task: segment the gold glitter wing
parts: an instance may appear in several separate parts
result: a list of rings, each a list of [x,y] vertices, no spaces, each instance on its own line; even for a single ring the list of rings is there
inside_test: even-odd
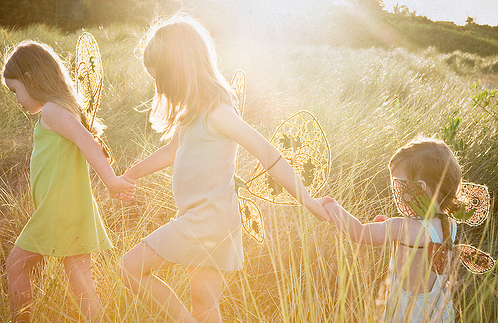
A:
[[[264,224],[262,215],[260,209],[254,201],[240,196],[239,192],[241,188],[247,189],[247,186],[244,180],[235,174],[234,177],[236,190],[238,198],[238,203],[241,216],[241,220],[244,231],[251,237],[259,243],[263,243],[264,239]],[[241,70],[237,70],[234,75],[230,83],[230,84],[234,91],[238,101],[237,109],[241,116],[243,115],[244,109],[246,93],[246,88],[245,73]]]
[[[428,248],[433,270],[439,274],[443,274],[446,268],[447,255],[451,247],[458,251],[459,257],[464,266],[471,272],[477,274],[481,274],[490,270],[494,267],[495,261],[489,254],[473,246],[461,244],[451,245],[430,242]],[[436,213],[427,194],[418,184],[412,181],[404,180],[397,178],[393,178],[392,184],[392,188],[398,211],[404,216],[416,219],[430,218]],[[458,197],[459,201],[462,205],[458,211],[449,215],[458,222],[466,223],[473,226],[480,225],[488,216],[490,205],[490,197],[487,188],[482,185],[471,183],[463,183]]]
[[[465,223],[472,226],[477,226],[483,223],[488,216],[490,208],[490,196],[486,186],[473,183],[462,183],[460,191],[458,194],[458,201],[463,204],[463,207],[458,211],[451,215],[456,221]]]
[[[393,178],[391,185],[392,191],[398,211],[403,216],[415,219],[425,219],[434,216],[436,212],[435,205],[420,185],[415,182],[398,178]]]
[[[233,89],[238,100],[238,105],[237,107],[240,114],[242,117],[244,110],[245,106],[246,92],[246,79],[245,74],[242,70],[238,69],[234,74],[234,75],[230,83],[230,84]]]
[[[458,244],[452,249],[457,251],[460,260],[466,269],[475,274],[482,274],[490,270],[494,267],[495,261],[489,254],[470,245]],[[443,274],[446,270],[447,260],[447,256],[450,251],[449,247],[445,244],[436,243],[430,242],[428,246],[428,253],[431,264],[432,270],[439,275]]]
[[[330,167],[330,149],[324,132],[317,120],[309,111],[300,111],[282,122],[273,135],[270,141],[278,150],[283,158],[287,160],[301,179],[306,187],[311,196],[315,196],[318,192],[325,184],[329,175]],[[272,178],[264,169],[259,162],[252,174],[251,178],[247,183],[249,192],[253,195],[273,203],[296,205],[297,201]]]
[[[77,91],[81,96],[83,100],[85,109],[88,114],[91,118],[90,127],[93,126],[93,121],[95,118],[96,112],[100,105],[103,82],[103,70],[101,58],[97,42],[91,34],[87,32],[85,32],[79,37],[76,49],[76,85]]]
[[[483,185],[472,183],[462,183],[460,191],[458,194],[458,200],[463,206],[456,212],[450,215],[457,221],[465,223],[472,226],[477,226],[483,223],[488,216],[490,208],[490,196],[487,187]],[[495,261],[489,254],[470,245],[460,244],[456,246],[459,253],[460,260],[467,269],[473,273],[477,274],[481,274],[490,270],[494,267]]]
[[[90,121],[88,129],[92,129],[97,111],[100,105],[103,83],[103,67],[98,45],[94,37],[89,32],[85,32],[79,37],[76,48],[76,90],[83,100],[85,113],[89,116]],[[109,148],[99,136],[94,137],[103,150],[110,163],[112,163],[113,159]]]
[[[277,129],[270,141],[289,162],[300,176],[311,195],[314,196],[326,182],[330,168],[330,150],[323,130],[316,119],[308,111],[301,111],[285,120]],[[255,202],[239,195],[240,188],[244,189],[253,195],[274,203],[287,204],[297,204],[293,197],[281,188],[279,184],[266,173],[259,162],[249,181],[245,181],[238,176],[234,175],[236,190],[239,201],[239,207],[244,230],[255,240],[259,243],[264,242],[264,222],[259,208]],[[242,117],[245,105],[246,89],[245,73],[241,70],[237,70],[230,83],[238,99],[238,111]]]
[[[264,239],[264,224],[262,216],[259,208],[254,201],[243,197],[239,197],[239,208],[241,212],[242,225],[245,231],[255,240],[259,243],[263,243]]]
[[[456,246],[459,252],[459,256],[461,261],[466,268],[473,273],[478,274],[482,274],[490,270],[494,267],[495,261],[491,256],[483,251],[476,248],[472,246],[460,244]]]

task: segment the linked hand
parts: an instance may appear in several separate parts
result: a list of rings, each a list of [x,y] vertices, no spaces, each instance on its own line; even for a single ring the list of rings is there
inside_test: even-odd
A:
[[[341,213],[342,209],[342,208],[339,204],[334,198],[330,197],[323,197],[321,198],[316,198],[315,200],[323,207],[326,212],[328,216],[328,221],[333,224],[338,225],[338,220],[337,216]]]
[[[330,203],[336,202],[334,198],[330,197],[324,197],[320,198],[317,198],[315,199],[320,205],[325,206],[325,204]]]
[[[322,205],[315,200],[312,200],[306,207],[318,220],[330,222],[330,218],[328,213],[325,210]]]
[[[383,222],[387,220],[389,218],[385,215],[377,215],[376,217],[375,215],[374,222]]]
[[[113,185],[112,189],[109,187],[110,196],[113,198],[128,201],[134,198],[134,195],[136,191],[136,187],[135,182],[129,179],[123,175],[118,177]]]

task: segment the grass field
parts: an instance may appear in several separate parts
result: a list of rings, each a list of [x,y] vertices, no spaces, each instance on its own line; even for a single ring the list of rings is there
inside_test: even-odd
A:
[[[454,148],[462,164],[466,180],[488,185],[494,201],[498,186],[498,110],[493,90],[497,74],[483,74],[481,66],[496,64],[498,57],[482,58],[461,53],[442,55],[433,50],[415,53],[400,49],[362,49],[315,47],[290,47],[282,43],[266,46],[249,39],[227,39],[220,35],[215,38],[218,48],[221,71],[229,80],[238,67],[246,71],[248,84],[248,95],[244,118],[268,138],[279,122],[292,113],[302,109],[310,110],[322,124],[331,146],[332,166],[328,186],[319,194],[333,196],[362,221],[371,221],[376,214],[396,215],[389,190],[388,160],[397,148],[419,134],[441,138]],[[329,224],[319,222],[302,208],[270,205],[259,201],[267,228],[265,243],[257,244],[246,235],[244,239],[245,265],[243,270],[226,274],[226,288],[220,301],[225,322],[374,322],[382,312],[382,288],[389,260],[389,246],[372,248],[355,244]],[[106,75],[100,116],[108,127],[104,135],[115,156],[115,172],[120,173],[162,144],[148,123],[147,103],[154,91],[153,82],[143,69],[135,50],[143,31],[138,28],[124,25],[90,30],[99,43]],[[118,259],[144,236],[168,220],[175,212],[171,189],[171,168],[142,179],[134,201],[125,203],[109,199],[105,188],[94,174],[94,194],[115,249],[94,256],[94,278],[107,315],[115,322],[161,322],[148,309],[130,295],[119,280],[115,269]],[[7,322],[9,317],[4,261],[33,208],[28,183],[31,136],[36,116],[25,116],[16,105],[15,97],[3,86],[0,91],[0,257],[2,284],[0,290],[0,321]],[[35,322],[78,322],[81,318],[66,282],[62,267],[57,259],[48,259],[33,275]],[[457,322],[496,322],[498,315],[498,298],[496,269],[485,275],[473,275],[460,268],[454,298]],[[0,49],[3,54],[8,47],[26,38],[37,39],[50,44],[70,65],[78,33],[62,33],[44,26],[34,26],[21,30],[0,30]],[[496,258],[498,254],[496,211],[493,202],[493,210],[484,225],[473,229],[460,225],[460,241],[480,247]],[[181,266],[159,274],[169,282],[188,306],[190,297],[186,277]],[[241,167],[245,168],[254,160],[240,151]]]

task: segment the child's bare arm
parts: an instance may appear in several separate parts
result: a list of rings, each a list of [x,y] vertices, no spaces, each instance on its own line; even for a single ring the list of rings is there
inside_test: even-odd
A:
[[[157,171],[165,168],[173,164],[175,160],[176,155],[176,151],[178,147],[178,133],[175,133],[171,139],[169,143],[158,149],[153,153],[140,162],[136,165],[126,171],[122,176],[130,181],[134,181],[142,177]]]
[[[398,239],[402,223],[402,218],[392,218],[385,220],[387,221],[362,224],[357,218],[352,215],[341,206],[337,202],[330,198],[316,199],[321,203],[331,219],[341,231],[349,235],[352,240],[358,243],[366,245],[380,245]]]
[[[329,216],[320,204],[310,196],[304,185],[293,169],[285,159],[281,158],[279,152],[257,131],[238,116],[232,107],[228,106],[223,106],[213,110],[209,115],[208,120],[208,124],[217,131],[222,133],[234,140],[247,150],[258,159],[271,176],[278,182],[293,196],[314,215],[321,220],[329,220]]]

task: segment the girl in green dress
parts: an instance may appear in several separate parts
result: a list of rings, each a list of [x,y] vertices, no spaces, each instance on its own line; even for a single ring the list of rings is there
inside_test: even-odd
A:
[[[87,160],[113,195],[118,193],[131,198],[135,191],[135,184],[116,176],[95,137],[99,135],[103,127],[98,124],[93,127],[89,126],[88,118],[77,95],[67,70],[55,52],[47,45],[31,41],[23,41],[6,58],[3,74],[4,83],[16,96],[18,102],[26,113],[33,114],[39,113],[40,117],[35,127],[33,138],[34,145],[30,165],[30,182],[35,208],[33,215],[23,229],[6,261],[6,269],[8,280],[8,289],[14,322],[30,321],[31,290],[30,275],[32,268],[45,256],[62,257],[69,282],[84,315],[88,319],[99,320],[102,305],[94,287],[91,272],[91,258],[90,253],[103,251],[112,247],[100,218],[95,200],[92,195]]]

